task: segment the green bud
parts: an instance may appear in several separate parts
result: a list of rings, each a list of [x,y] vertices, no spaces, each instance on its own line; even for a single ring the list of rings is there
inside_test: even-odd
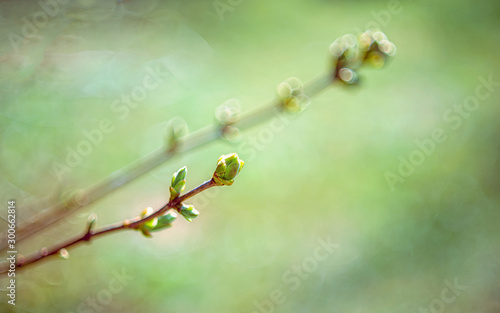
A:
[[[234,179],[244,166],[244,161],[240,160],[237,154],[233,153],[234,154],[224,155],[219,158],[216,169],[213,175],[214,181],[219,185],[233,185]]]
[[[186,220],[190,222],[199,215],[199,212],[191,205],[186,205],[182,204],[180,208],[179,212]]]
[[[220,177],[223,176],[226,170],[226,164],[223,160],[222,161],[223,157],[222,155],[218,160],[216,169],[214,173],[215,176],[215,174]]]
[[[154,218],[150,220],[141,225],[138,229],[142,232],[144,236],[148,237],[152,237],[150,233],[150,230],[157,226],[158,222],[158,218]],[[150,207],[148,207],[141,212],[141,218],[143,218],[151,215],[154,213],[154,209]]]
[[[185,180],[187,172],[187,167],[183,166],[185,167],[183,167],[173,174],[172,181],[171,185],[173,186],[177,185],[180,181]]]
[[[151,229],[155,228],[158,224],[158,217],[157,219],[156,217],[152,219],[147,221],[144,225],[147,227]]]
[[[150,231],[154,232],[167,228],[171,227],[173,222],[174,222],[177,217],[177,214],[173,212],[170,212],[157,218],[157,225],[152,229]]]
[[[163,229],[171,227],[177,216],[174,212],[170,212],[166,214],[148,221],[136,228],[143,233],[144,236],[148,237],[152,237],[151,232],[155,232]],[[154,213],[154,210],[151,208],[146,208],[141,214],[141,218],[146,217]]]
[[[187,168],[183,167],[173,174],[171,185],[169,189],[170,189],[170,200],[172,200],[178,197],[182,192],[185,188],[186,180],[185,180],[187,172]]]

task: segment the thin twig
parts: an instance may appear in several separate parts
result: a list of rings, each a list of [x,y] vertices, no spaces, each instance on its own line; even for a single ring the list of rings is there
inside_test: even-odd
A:
[[[162,215],[172,208],[177,209],[182,202],[209,188],[216,186],[217,185],[212,178],[197,187],[191,190],[182,196],[170,201],[152,214],[144,217],[136,217],[130,220],[107,225],[95,230],[90,227],[83,233],[73,238],[47,248],[43,248],[26,257],[26,258],[18,254],[16,261],[16,270],[20,268],[40,261],[54,255],[59,254],[61,250],[81,243],[88,242],[96,237],[118,231],[130,229],[135,230],[144,223],[154,218]],[[0,275],[5,275],[8,271],[9,267],[7,262],[3,262],[0,268]]]

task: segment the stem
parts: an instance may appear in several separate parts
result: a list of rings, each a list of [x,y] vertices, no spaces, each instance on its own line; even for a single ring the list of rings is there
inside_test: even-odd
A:
[[[83,242],[89,242],[96,237],[102,236],[110,233],[128,229],[134,230],[142,224],[154,218],[162,215],[172,208],[175,208],[184,201],[212,187],[217,186],[213,179],[206,181],[183,195],[170,201],[152,214],[143,218],[137,217],[133,219],[104,226],[96,230],[89,229],[85,232],[68,240],[52,246],[48,248],[43,248],[38,251],[31,254],[25,258],[21,255],[18,255],[16,259],[16,269],[35,263],[54,255],[58,254],[61,249],[65,249]],[[8,271],[8,264],[4,261],[0,270],[0,275],[5,275]]]

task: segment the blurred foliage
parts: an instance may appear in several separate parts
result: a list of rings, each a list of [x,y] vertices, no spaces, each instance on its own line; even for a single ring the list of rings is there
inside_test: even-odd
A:
[[[269,122],[246,133],[241,144],[217,143],[176,159],[124,187],[18,249],[27,252],[83,230],[88,213],[97,212],[100,225],[138,215],[146,207],[158,207],[168,201],[172,172],[185,165],[189,168],[188,190],[211,176],[219,155],[235,152],[245,161],[245,169],[232,187],[218,188],[192,200],[201,215],[191,223],[178,219],[172,227],[147,239],[135,232],[120,233],[68,251],[69,260],[55,260],[28,268],[17,275],[18,312],[98,312],[85,302],[90,298],[101,299],[103,312],[260,312],[265,312],[274,290],[282,291],[285,300],[274,308],[276,312],[416,312],[440,299],[447,282],[457,281],[468,288],[436,312],[496,312],[500,309],[499,226],[499,91],[495,90],[454,129],[443,116],[474,93],[482,76],[499,82],[500,2],[482,0],[400,1],[400,14],[387,14],[391,1],[219,1],[236,3],[220,17],[212,1],[109,1],[79,0],[52,8],[56,13],[25,39],[22,27],[43,9],[37,1],[0,1],[0,187],[3,201],[17,199],[19,221],[40,210],[39,199],[49,202],[60,192],[86,187],[164,144],[167,122],[177,115],[184,118],[192,131],[214,121],[214,109],[229,98],[240,98],[243,112],[257,107],[275,95],[277,85],[292,75],[307,80],[330,69],[328,48],[333,39],[377,23],[399,49],[396,58],[386,69],[362,71],[360,88],[345,88],[338,84],[314,99],[311,108],[289,122],[283,130],[269,133]],[[391,191],[383,173],[397,173],[401,161],[419,148],[414,141],[428,139],[436,128],[443,129],[447,139]],[[114,127],[60,182],[52,169],[53,162],[65,163],[68,151],[86,139],[83,132],[98,129],[102,119],[109,119]],[[339,245],[300,282],[296,291],[283,279],[295,265],[301,267],[315,252],[319,237]],[[121,102],[114,112],[113,103],[142,85],[149,69],[157,72],[161,83],[127,111]],[[109,294],[109,284],[122,270],[132,277],[119,292]],[[24,38],[21,44],[12,45],[12,33]],[[2,313],[15,309],[2,303]]]

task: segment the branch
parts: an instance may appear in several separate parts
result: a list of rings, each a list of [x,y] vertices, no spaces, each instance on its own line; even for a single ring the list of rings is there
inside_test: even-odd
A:
[[[226,137],[230,129],[244,130],[265,121],[282,112],[294,113],[304,109],[304,99],[310,99],[337,81],[347,85],[354,85],[358,83],[358,76],[356,71],[362,66],[368,63],[377,68],[382,67],[388,58],[395,54],[395,47],[381,31],[367,31],[357,39],[351,35],[344,36],[336,40],[330,47],[333,58],[333,65],[330,73],[319,76],[303,86],[298,79],[288,80],[280,85],[278,91],[278,98],[259,109],[242,115],[236,120],[222,120],[199,130],[182,139],[174,137],[169,146],[160,148],[130,165],[114,172],[105,179],[86,189],[76,192],[68,199],[64,199],[19,224],[16,234],[18,243],[76,212],[80,209],[98,200],[122,186],[132,181],[167,161],[176,155],[192,151],[218,139]],[[2,232],[0,244],[0,250],[4,251],[7,247],[7,232]]]
[[[184,167],[174,174],[170,191],[171,197],[169,202],[159,209],[148,214],[146,209],[142,215],[125,221],[107,225],[95,230],[94,227],[97,218],[95,214],[90,215],[85,232],[75,237],[52,246],[48,248],[43,248],[26,257],[17,254],[16,261],[16,269],[38,262],[50,256],[59,254],[64,257],[68,255],[66,249],[75,245],[85,242],[89,242],[93,239],[107,234],[124,230],[141,230],[145,236],[151,236],[149,231],[157,231],[169,227],[175,216],[169,216],[165,215],[170,209],[174,209],[190,221],[199,214],[192,206],[185,206],[182,202],[212,187],[217,186],[232,185],[235,176],[239,173],[245,163],[235,154],[225,156],[221,156],[217,163],[217,167],[212,178],[208,180],[181,196],[180,195],[184,188],[186,182],[185,177],[188,170]],[[3,262],[0,266],[0,275],[4,275],[8,273],[9,267],[9,262]],[[166,217],[170,220],[167,224],[160,225],[157,218]],[[147,223],[152,221],[156,223]]]

